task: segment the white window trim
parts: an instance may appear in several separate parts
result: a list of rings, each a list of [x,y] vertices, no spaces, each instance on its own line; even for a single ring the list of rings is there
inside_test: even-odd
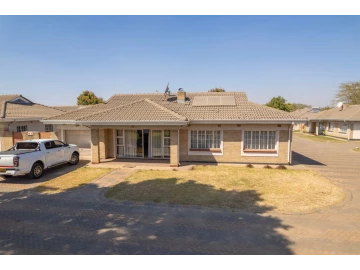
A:
[[[27,125],[19,125],[21,126],[16,126],[16,128],[17,132],[24,132],[28,131],[28,129]],[[22,128],[23,126],[25,130],[22,130]],[[18,127],[19,129],[21,131],[18,131]]]
[[[259,149],[259,152],[254,153],[250,153],[244,152],[244,139],[245,131],[274,131],[274,130],[263,130],[251,129],[247,129],[245,130],[241,130],[241,156],[249,156],[268,157],[278,157],[279,155],[279,130],[275,130],[275,139],[276,141],[275,147],[276,153],[270,153],[262,152],[261,153],[262,149]]]
[[[208,130],[219,131],[218,129],[213,129],[209,128],[205,129],[201,128],[203,129],[189,129],[188,132],[188,155],[200,155],[219,156],[223,156],[224,151],[223,150],[223,130],[220,130],[220,147],[221,152],[202,151],[191,151],[191,131],[206,131]]]
[[[45,132],[53,132],[54,131],[54,127],[53,124],[45,124]],[[49,127],[50,125],[51,129],[52,130],[47,130],[47,125]]]
[[[331,122],[329,122],[328,129],[329,132],[334,132],[335,130],[335,123]],[[331,123],[333,127],[331,128],[333,129],[330,129]]]

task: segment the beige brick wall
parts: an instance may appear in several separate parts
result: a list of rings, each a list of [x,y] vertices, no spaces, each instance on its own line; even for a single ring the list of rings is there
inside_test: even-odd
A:
[[[99,129],[91,129],[91,149],[92,163],[100,163],[100,159],[99,134]]]
[[[0,126],[0,139],[1,151],[4,151],[12,147],[13,145],[13,141],[12,132],[8,131],[4,131],[6,130],[4,128]]]
[[[99,147],[100,155],[100,159],[105,159],[106,157],[106,153],[105,136],[105,129],[99,129]]]
[[[206,129],[223,129],[223,155],[188,155],[188,133],[189,129],[205,129],[200,126],[194,126],[190,128],[180,130],[180,162],[187,161],[213,162],[220,163],[257,163],[264,164],[262,163],[277,164],[288,164],[288,138],[289,130],[288,132],[289,125],[282,125],[280,128],[275,125],[242,125],[239,127],[235,125],[222,125],[221,127],[215,126],[207,126]],[[279,141],[278,156],[242,156],[241,151],[242,131],[247,130],[279,130]]]
[[[114,136],[113,129],[105,129],[105,140],[106,154],[106,158],[115,158],[114,147]]]
[[[347,139],[348,139],[348,134],[343,133],[339,132],[340,124],[342,124],[342,122],[331,122],[334,123],[334,131],[330,131],[328,130],[329,124],[329,122],[326,122],[326,135],[340,138]],[[349,133],[349,128],[348,131]]]
[[[177,167],[179,166],[178,145],[178,131],[176,130],[171,130],[170,133],[170,166],[173,167]]]

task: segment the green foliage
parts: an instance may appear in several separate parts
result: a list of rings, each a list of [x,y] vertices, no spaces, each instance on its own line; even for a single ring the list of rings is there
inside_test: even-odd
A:
[[[94,104],[104,103],[104,102],[102,98],[98,98],[94,93],[87,90],[84,90],[77,98],[77,105],[96,105]]]
[[[353,105],[356,104],[360,104],[360,81],[356,81],[358,82],[354,82],[344,83],[340,84],[339,90],[335,97],[333,101],[333,103],[339,102],[343,102],[347,104]]]
[[[223,88],[213,88],[208,91],[209,92],[225,92],[225,89]]]
[[[266,103],[266,106],[289,112],[291,110],[291,106],[288,102],[287,104],[286,101],[283,97],[279,96],[275,97],[274,97],[269,101],[271,102]]]

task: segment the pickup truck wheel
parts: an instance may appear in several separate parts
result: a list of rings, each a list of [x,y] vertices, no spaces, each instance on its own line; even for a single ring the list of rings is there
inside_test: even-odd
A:
[[[37,179],[41,177],[43,173],[43,165],[40,163],[36,162],[32,167],[31,172],[30,170],[29,177],[32,179]]]
[[[78,154],[74,152],[71,156],[71,158],[69,164],[74,165],[76,165],[79,161],[79,154]]]

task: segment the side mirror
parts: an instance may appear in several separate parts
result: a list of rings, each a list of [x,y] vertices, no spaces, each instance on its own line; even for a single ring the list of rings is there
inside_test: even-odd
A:
[[[63,145],[66,147],[70,145],[68,144]]]

